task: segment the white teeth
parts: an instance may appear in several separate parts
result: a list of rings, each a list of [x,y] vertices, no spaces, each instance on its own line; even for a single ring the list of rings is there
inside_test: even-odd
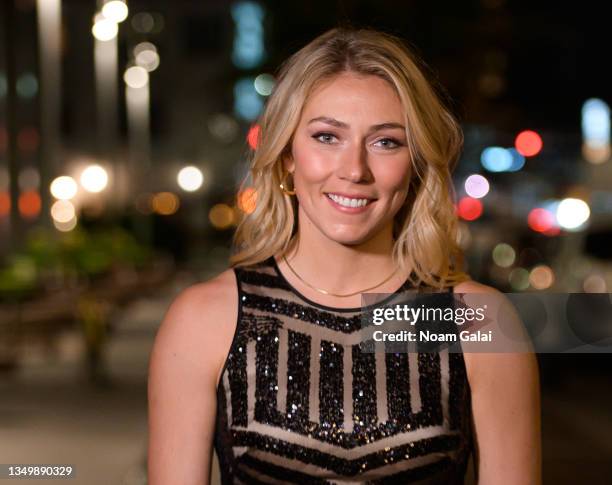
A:
[[[327,194],[330,199],[343,206],[348,207],[362,207],[368,204],[369,200],[367,199],[351,199],[335,195],[336,194]]]

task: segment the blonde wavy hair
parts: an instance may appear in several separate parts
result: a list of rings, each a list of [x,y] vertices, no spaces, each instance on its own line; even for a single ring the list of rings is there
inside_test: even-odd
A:
[[[240,186],[240,191],[252,186],[256,198],[254,211],[242,217],[234,234],[230,267],[253,265],[275,255],[284,255],[297,231],[297,198],[284,195],[279,186],[283,177],[283,155],[290,151],[293,137],[309,94],[322,82],[345,72],[378,76],[395,88],[405,111],[408,145],[412,160],[412,177],[407,199],[394,218],[393,234],[395,239],[392,256],[394,262],[405,274],[412,270],[418,279],[412,283],[444,288],[470,278],[462,269],[464,257],[458,243],[458,231],[451,175],[463,147],[463,134],[457,121],[441,100],[442,88],[425,77],[425,65],[398,38],[382,32],[367,29],[335,28],[321,35],[289,58],[280,68],[275,87],[258,122],[260,129],[257,148],[250,154],[250,169]]]

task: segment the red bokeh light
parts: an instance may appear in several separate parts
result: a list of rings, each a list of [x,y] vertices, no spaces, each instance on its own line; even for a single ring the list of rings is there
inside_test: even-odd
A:
[[[252,150],[256,150],[257,147],[259,142],[260,130],[260,126],[256,124],[250,127],[247,137],[247,141]]]
[[[555,216],[549,211],[545,209],[541,208],[535,208],[530,211],[528,215],[528,224],[531,229],[537,232],[545,233],[549,233],[557,229]]]
[[[529,130],[525,130],[518,134],[515,141],[515,146],[518,152],[524,156],[528,157],[537,155],[541,151],[543,144],[541,137],[536,132]]]
[[[483,206],[481,201],[477,199],[470,197],[464,197],[458,202],[457,212],[459,216],[465,220],[471,221],[475,220],[481,216],[483,211]]]

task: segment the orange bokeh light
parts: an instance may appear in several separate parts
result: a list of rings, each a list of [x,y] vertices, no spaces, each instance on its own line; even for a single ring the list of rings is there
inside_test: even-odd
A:
[[[252,213],[256,207],[257,194],[256,190],[252,187],[248,187],[242,191],[238,194],[238,199],[237,204],[240,209],[244,212],[248,214]]]
[[[2,191],[4,192],[0,192],[0,217],[2,217],[6,216],[10,213],[11,203],[10,196],[8,192]]]
[[[26,191],[19,195],[18,206],[20,214],[25,218],[33,218],[37,217],[40,213],[41,209],[41,198],[38,192],[33,190],[29,191]]]

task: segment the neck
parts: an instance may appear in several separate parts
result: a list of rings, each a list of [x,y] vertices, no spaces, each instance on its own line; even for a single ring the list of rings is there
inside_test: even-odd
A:
[[[306,231],[301,224],[298,232],[285,256],[296,273],[305,281],[311,285],[329,292],[340,294],[346,294],[374,286],[384,281],[396,270],[392,260],[393,239],[391,225],[382,230],[375,236],[362,244],[352,245],[345,245],[329,239],[312,226]],[[403,280],[397,271],[381,288],[374,288],[371,292],[384,291],[382,288],[394,287]]]

